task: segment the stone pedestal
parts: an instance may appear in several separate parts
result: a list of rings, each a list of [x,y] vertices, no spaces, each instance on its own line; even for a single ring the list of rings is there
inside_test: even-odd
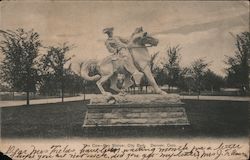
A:
[[[114,96],[118,103],[114,104],[107,104],[105,96],[100,95],[96,95],[91,99],[91,103],[87,106],[87,110],[84,122],[83,127],[95,127],[102,126],[100,127],[111,126],[153,126],[176,125],[189,125],[189,122],[183,104],[180,100],[179,96],[174,94],[168,95],[145,94],[143,95],[134,95],[118,96]]]

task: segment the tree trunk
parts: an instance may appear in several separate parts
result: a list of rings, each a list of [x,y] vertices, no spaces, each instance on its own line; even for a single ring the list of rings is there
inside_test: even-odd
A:
[[[213,87],[213,86],[211,86],[211,93],[213,96],[213,90],[214,92]]]
[[[62,98],[62,102],[64,102],[64,76],[62,76],[62,87],[61,85],[62,89],[61,87],[62,94],[61,92],[62,96],[61,94]]]
[[[26,105],[29,106],[30,104],[30,103],[29,100],[30,102],[29,92],[28,90],[26,93]]]
[[[12,100],[15,100],[15,93],[14,95],[15,92],[13,90],[12,95]]]
[[[30,70],[28,67],[27,72],[28,74],[27,75],[26,88],[26,94],[27,98],[26,96],[26,102],[27,106],[29,106],[30,102],[29,103],[30,99],[30,94],[29,96],[30,90]]]
[[[62,87],[62,102],[64,102],[64,87]]]

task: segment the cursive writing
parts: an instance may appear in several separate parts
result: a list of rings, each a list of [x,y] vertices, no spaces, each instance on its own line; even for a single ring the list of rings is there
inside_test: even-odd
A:
[[[100,159],[101,160],[111,159],[116,160],[127,160],[131,159],[136,160],[153,160],[157,159],[161,160],[184,160],[188,159],[207,160],[240,159],[248,158],[248,154],[240,144],[227,144],[223,142],[218,145],[214,146],[203,145],[195,145],[187,143],[181,144],[171,144],[173,143],[165,144],[100,144],[81,144],[80,146],[66,145],[56,144],[44,147],[40,147],[33,145],[27,146],[24,148],[18,147],[14,145],[9,145],[5,153],[7,155],[14,159],[21,160],[49,160],[47,159],[74,160],[81,159],[96,160]]]

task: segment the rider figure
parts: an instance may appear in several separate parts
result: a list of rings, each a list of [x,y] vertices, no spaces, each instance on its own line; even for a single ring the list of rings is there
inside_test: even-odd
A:
[[[133,62],[133,60],[127,48],[128,40],[122,38],[117,36],[113,36],[113,27],[109,28],[107,28],[103,29],[103,33],[107,34],[108,35],[108,39],[105,42],[105,44],[109,52],[113,54],[112,61],[114,61],[118,59],[120,57],[122,57],[124,67],[133,77],[135,81],[136,85],[139,85],[142,77],[143,75],[143,73],[138,71]]]

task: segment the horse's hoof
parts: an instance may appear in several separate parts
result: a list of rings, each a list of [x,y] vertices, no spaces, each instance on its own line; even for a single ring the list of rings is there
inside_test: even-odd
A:
[[[121,92],[117,95],[122,96],[126,96],[128,94],[125,92]]]
[[[112,96],[108,98],[107,101],[108,104],[116,104],[117,101],[116,101],[115,97]]]
[[[158,94],[165,95],[169,94],[166,92],[161,90],[155,93],[157,93]]]
[[[159,94],[163,95],[167,95],[168,93],[164,91],[160,91],[162,92]]]
[[[111,97],[112,97],[112,94],[110,92],[106,92],[105,94],[104,92],[104,96]]]

